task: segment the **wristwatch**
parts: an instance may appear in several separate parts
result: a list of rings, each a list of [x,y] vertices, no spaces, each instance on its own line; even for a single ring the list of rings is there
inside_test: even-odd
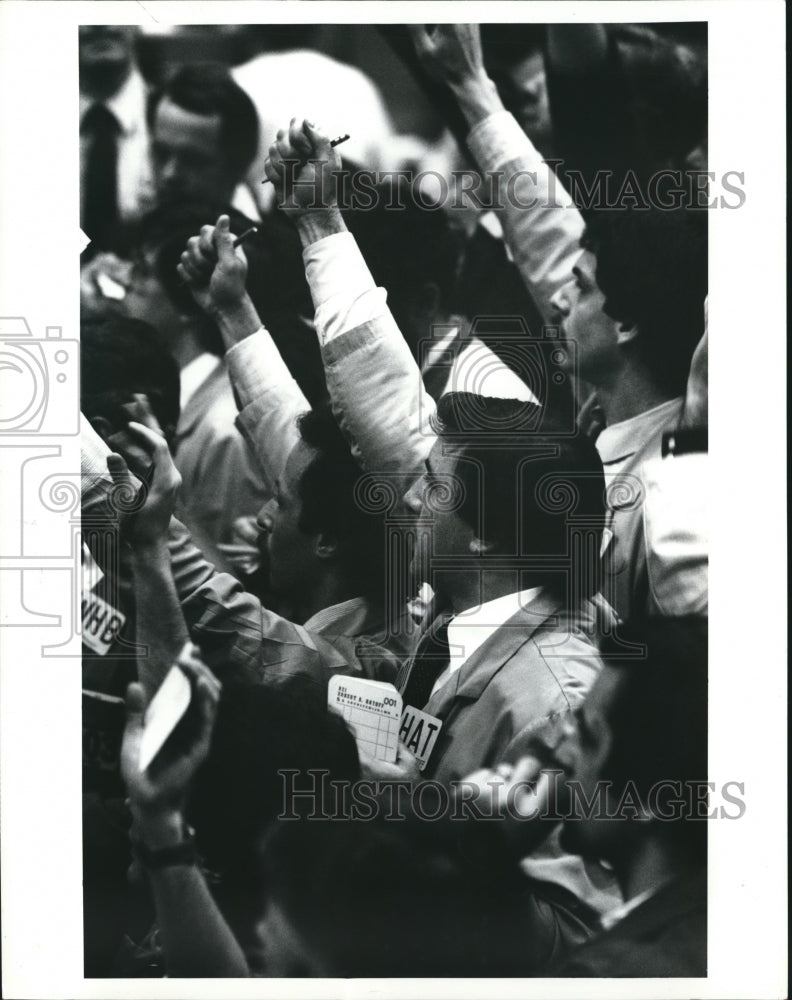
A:
[[[190,866],[195,865],[198,860],[198,853],[195,843],[194,830],[184,823],[181,842],[161,848],[150,848],[139,838],[132,838],[133,851],[143,866],[150,871],[161,869],[167,867],[183,865]]]

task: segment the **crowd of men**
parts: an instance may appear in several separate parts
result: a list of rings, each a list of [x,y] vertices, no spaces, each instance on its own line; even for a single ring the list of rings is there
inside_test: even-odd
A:
[[[86,976],[641,976],[706,976],[707,712],[707,214],[692,175],[706,167],[706,56],[702,48],[639,25],[412,26],[384,32],[448,127],[444,137],[386,173],[389,127],[383,101],[366,76],[295,42],[236,67],[182,63],[150,89],[136,66],[133,30],[98,26],[80,28],[82,227],[91,241],[81,267],[81,388],[83,473],[83,678],[85,962]],[[403,707],[396,757],[375,751],[332,705],[337,676],[373,681],[371,698],[395,696]],[[150,706],[175,666],[190,692],[146,767],[140,760],[174,703]],[[349,142],[322,115],[340,107]]]

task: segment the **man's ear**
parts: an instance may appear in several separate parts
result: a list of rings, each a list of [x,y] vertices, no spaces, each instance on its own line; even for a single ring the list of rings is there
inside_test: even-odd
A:
[[[619,346],[623,346],[633,341],[638,335],[638,329],[635,324],[631,325],[627,323],[619,323],[617,329],[617,343]]]
[[[473,555],[488,555],[492,553],[496,550],[496,543],[475,537],[473,537],[469,544],[469,549]]]
[[[335,535],[329,532],[321,532],[315,536],[315,543],[314,550],[317,558],[326,560],[336,558],[340,549],[339,541]]]

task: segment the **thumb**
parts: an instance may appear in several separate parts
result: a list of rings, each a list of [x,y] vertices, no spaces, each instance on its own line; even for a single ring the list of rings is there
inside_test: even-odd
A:
[[[143,685],[137,682],[129,683],[126,693],[125,701],[127,724],[127,729],[133,730],[142,728],[145,709],[145,695]]]
[[[231,233],[229,216],[225,215],[221,215],[218,219],[214,230],[213,239],[218,258],[222,262],[226,262],[235,259],[235,253],[233,245],[233,237]]]
[[[117,485],[131,483],[131,474],[125,459],[119,454],[114,452],[107,455],[107,467],[113,481]]]

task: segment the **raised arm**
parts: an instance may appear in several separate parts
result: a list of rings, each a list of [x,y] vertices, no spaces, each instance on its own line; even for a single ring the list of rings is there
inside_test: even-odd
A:
[[[238,425],[257,458],[270,490],[282,475],[289,454],[299,439],[296,419],[311,407],[282,358],[270,334],[264,327],[246,290],[247,264],[242,248],[235,249],[228,216],[222,215],[215,226],[204,226],[200,235],[190,239],[179,266],[180,277],[188,284],[197,303],[214,319],[223,337],[230,376],[239,410]]]
[[[293,120],[288,131],[281,131],[266,166],[267,174],[274,184],[283,210],[292,218],[302,242],[306,273],[316,311],[315,323],[320,340],[327,384],[336,415],[362,465],[372,472],[415,474],[422,466],[435,438],[428,424],[436,406],[425,391],[420,372],[388,308],[384,290],[377,288],[352,235],[348,231],[337,204],[334,174],[342,165],[327,136],[307,121],[299,124]]]
[[[214,900],[198,865],[184,816],[191,786],[208,755],[221,686],[199,659],[196,650],[187,648],[177,662],[190,681],[192,692],[180,746],[174,746],[171,738],[144,772],[139,765],[144,723],[144,693],[140,684],[130,685],[127,694],[127,722],[122,745],[121,766],[133,820],[132,837],[136,855],[149,879],[169,975],[187,977],[245,977],[250,973],[243,952]]]
[[[167,444],[162,436],[140,424],[131,423],[128,430],[155,456],[148,482],[139,489],[122,455],[108,454],[107,465],[116,488],[123,493],[124,506],[132,508],[122,521],[122,533],[131,548],[136,604],[136,638],[145,651],[138,658],[138,676],[149,700],[156,692],[189,636],[171,572],[167,540],[168,525],[174,498],[180,484],[180,477],[172,461],[164,461],[163,454],[169,457]]]
[[[440,24],[431,29],[421,25],[412,26],[411,31],[416,50],[425,67],[449,87],[468,126],[467,144],[482,174],[499,174],[497,206],[511,253],[523,279],[546,321],[551,321],[550,301],[557,290],[569,280],[575,262],[580,253],[579,240],[583,230],[583,220],[568,194],[510,113],[505,110],[495,85],[484,68],[478,25]]]

